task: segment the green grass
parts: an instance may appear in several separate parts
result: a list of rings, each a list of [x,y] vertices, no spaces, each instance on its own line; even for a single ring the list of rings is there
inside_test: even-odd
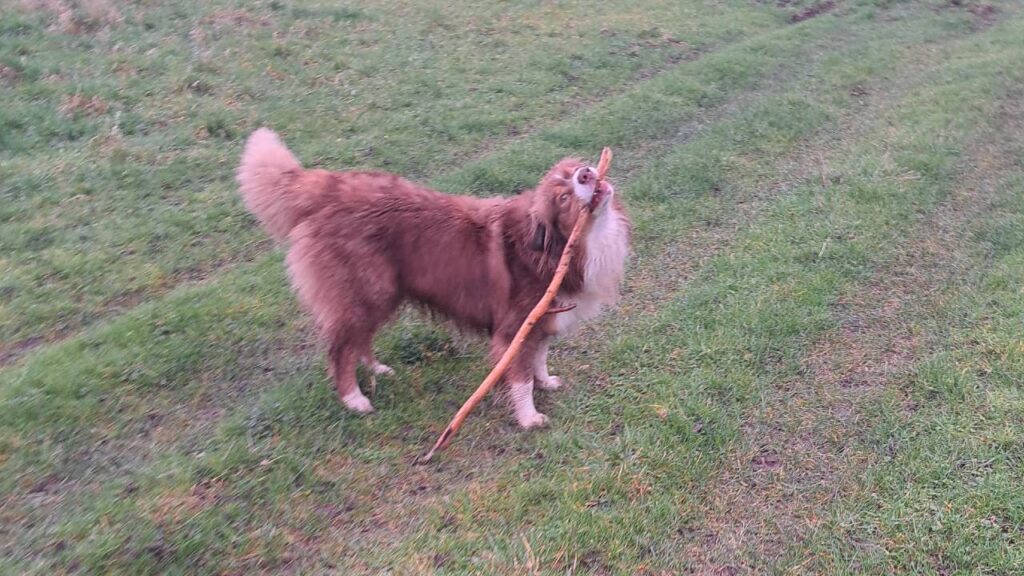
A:
[[[152,4],[75,4],[74,20],[61,20],[41,3],[15,5],[0,27],[0,129],[0,345],[10,365],[0,370],[0,572],[196,573],[235,572],[448,573],[1014,573],[1023,567],[1021,360],[1022,153],[1020,131],[1024,21],[1016,5],[850,2],[798,25],[787,18],[811,4],[699,3],[348,4],[266,2],[246,5]],[[486,371],[482,344],[409,312],[380,336],[377,355],[399,373],[381,382],[370,418],[348,414],[333,399],[316,342],[287,285],[280,257],[235,198],[232,171],[243,135],[263,123],[280,130],[307,164],[334,168],[370,166],[393,170],[457,193],[506,194],[529,185],[558,157],[616,147],[616,177],[635,221],[635,253],[621,306],[555,350],[554,366],[572,385],[538,400],[554,423],[540,432],[518,432],[500,400],[487,400],[435,466],[411,465]],[[874,368],[868,386],[843,386],[854,366]]]

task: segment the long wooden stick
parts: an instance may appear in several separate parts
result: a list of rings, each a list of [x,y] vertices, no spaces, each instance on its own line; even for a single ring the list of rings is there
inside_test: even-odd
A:
[[[489,374],[455,415],[427,454],[416,461],[421,464],[429,462],[437,451],[446,448],[469,414],[501,379],[511,363],[518,355],[534,325],[548,312],[566,274],[580,236],[590,217],[591,211],[585,208],[580,215],[564,248],[553,277],[545,293],[529,314],[517,332],[509,346]],[[610,149],[606,147],[602,152],[597,170],[598,176],[597,183],[602,180],[610,165],[612,154]]]

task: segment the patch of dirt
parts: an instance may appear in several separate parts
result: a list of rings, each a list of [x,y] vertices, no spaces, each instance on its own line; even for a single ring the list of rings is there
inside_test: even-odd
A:
[[[97,96],[87,97],[78,93],[64,99],[57,111],[64,117],[73,117],[80,114],[89,117],[95,117],[105,114],[109,109],[109,105],[103,100]]]
[[[51,30],[62,33],[75,35],[95,32],[118,24],[125,19],[110,0],[77,0],[73,2],[62,0],[21,0],[20,6],[24,10],[31,12],[41,12],[46,14],[52,19]]]
[[[14,85],[20,80],[20,73],[15,69],[4,64],[0,64],[0,84],[9,85]]]
[[[802,10],[791,15],[788,21],[792,24],[802,22],[816,17],[832,10],[837,6],[835,0],[825,0],[825,1],[814,4]]]
[[[61,328],[53,330],[46,334],[32,336],[12,342],[0,342],[0,368],[13,364],[40,346],[57,343],[77,335],[80,331],[119,314],[124,313],[149,299],[165,295],[186,284],[196,284],[204,282],[227,267],[251,261],[263,254],[273,246],[273,239],[266,238],[250,244],[240,259],[224,258],[181,270],[165,278],[159,284],[122,292],[107,299],[87,316],[66,322]]]
[[[992,26],[998,19],[998,10],[994,5],[977,3],[972,3],[967,6],[967,11],[975,17],[976,24],[984,28]]]
[[[970,2],[962,0],[950,0],[945,4],[932,8],[936,11],[945,10],[954,10],[965,11],[973,16],[974,24],[975,29],[980,30],[989,28],[997,22],[1001,15],[1000,10],[994,5],[978,2]]]
[[[203,511],[221,502],[225,484],[223,480],[208,480],[192,486],[187,491],[174,491],[168,492],[147,503],[141,503],[147,515],[155,524],[169,529],[174,528],[189,520]]]
[[[763,451],[752,458],[751,461],[755,469],[766,470],[777,469],[781,463],[781,457],[773,450],[768,449]]]
[[[45,342],[47,340],[40,336],[33,336],[7,344],[0,344],[0,368],[14,361],[28,351]]]
[[[209,16],[204,19],[204,22],[210,24],[216,28],[240,28],[244,29],[261,28],[266,28],[273,25],[273,21],[268,16],[257,16],[243,9],[222,9],[215,11]]]

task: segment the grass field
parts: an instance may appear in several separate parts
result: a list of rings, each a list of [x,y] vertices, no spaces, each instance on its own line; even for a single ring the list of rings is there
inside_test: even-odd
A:
[[[824,2],[425,2],[0,0],[0,573],[672,574],[1023,574],[1024,570],[1024,8],[1019,2],[844,0]],[[377,339],[377,355],[398,374],[381,380],[369,418],[345,412],[335,400],[310,325],[288,288],[281,255],[241,206],[232,177],[244,136],[262,124],[280,131],[306,165],[330,168],[381,167],[456,193],[509,194],[532,184],[555,159],[573,154],[594,158],[605,144],[617,151],[613,175],[635,221],[634,251],[621,305],[553,350],[553,369],[571,384],[537,399],[553,423],[541,431],[520,432],[500,399],[485,400],[451,448],[430,466],[412,465],[487,371],[484,345],[408,310]]]

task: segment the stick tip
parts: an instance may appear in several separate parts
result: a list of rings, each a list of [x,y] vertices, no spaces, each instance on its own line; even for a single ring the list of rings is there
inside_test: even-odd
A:
[[[428,453],[421,457],[415,460],[414,464],[425,464],[430,462],[434,455],[438,450],[442,450],[446,448],[450,442],[457,428],[450,423],[437,440]]]
[[[601,154],[597,169],[597,180],[603,180],[610,166],[613,156],[611,148],[607,147],[604,147]]]

